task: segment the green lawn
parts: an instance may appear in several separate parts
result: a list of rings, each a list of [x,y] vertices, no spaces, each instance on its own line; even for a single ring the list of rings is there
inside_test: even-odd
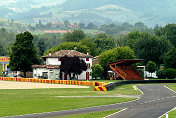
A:
[[[168,113],[169,117],[170,118],[176,118],[176,110],[174,110]],[[166,86],[172,89],[172,90],[176,91],[176,84],[167,84]],[[164,118],[166,118],[166,116],[161,117]]]
[[[170,88],[175,91],[176,91],[176,84],[167,84],[166,86]]]
[[[130,100],[135,100],[131,98],[59,98],[54,96],[87,96],[108,95],[129,94],[140,94],[140,92],[132,88],[132,85],[125,85],[119,87],[114,90],[106,92],[101,91],[99,92],[93,91],[93,87],[92,87],[85,89],[41,89],[21,90],[0,90],[0,99],[1,103],[0,108],[0,117],[6,116],[21,115],[26,114],[37,113],[55,111],[65,110],[81,108],[96,106],[103,105],[111,104],[129,101]]]
[[[169,111],[168,116],[170,118],[176,118],[176,110],[174,110],[170,112]],[[162,118],[166,118],[166,114],[165,116],[161,117]]]
[[[53,117],[56,118],[102,118],[109,115],[117,112],[121,110],[111,110],[109,111],[104,111],[92,113],[84,114],[73,115],[69,116],[59,117]]]

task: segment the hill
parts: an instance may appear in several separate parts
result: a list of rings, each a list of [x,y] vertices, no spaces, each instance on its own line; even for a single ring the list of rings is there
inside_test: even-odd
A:
[[[176,1],[174,0],[118,0],[36,0],[38,1],[33,0],[27,1],[29,0],[5,0],[7,1],[0,0],[1,3],[0,8],[0,17],[22,21],[28,23],[34,23],[40,20],[44,22],[59,21],[69,20],[72,22],[82,22],[84,23],[93,22],[97,24],[109,24],[113,22],[118,23],[126,22],[133,23],[141,21],[150,26],[154,26],[158,24],[164,25],[171,22],[172,23],[176,22],[176,6],[175,8]]]

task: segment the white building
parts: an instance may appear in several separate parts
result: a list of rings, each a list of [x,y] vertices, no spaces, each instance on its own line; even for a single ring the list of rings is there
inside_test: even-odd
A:
[[[93,57],[91,56],[90,55],[75,51],[76,50],[63,50],[56,52],[52,54],[51,53],[48,55],[43,57],[45,61],[44,64],[46,65],[34,65],[32,66],[33,70],[33,78],[40,78],[49,79],[56,80],[54,79],[61,80],[70,80],[69,75],[66,74],[62,72],[61,73],[59,67],[61,64],[60,58],[66,55],[69,57],[71,57],[78,56],[79,58],[84,60],[88,67],[87,71],[82,71],[84,72],[80,75],[78,77],[79,80],[89,80],[90,78],[90,74],[91,70],[92,62]]]

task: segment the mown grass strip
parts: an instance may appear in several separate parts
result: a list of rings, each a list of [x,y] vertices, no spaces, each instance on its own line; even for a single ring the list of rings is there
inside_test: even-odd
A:
[[[56,118],[102,118],[109,115],[117,112],[121,110],[111,110],[109,111],[104,111],[92,113],[84,114],[73,115],[69,116],[59,117],[53,117]]]

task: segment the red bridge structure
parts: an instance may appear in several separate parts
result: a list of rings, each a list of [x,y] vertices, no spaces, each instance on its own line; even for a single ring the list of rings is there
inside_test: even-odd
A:
[[[143,75],[134,68],[133,69],[132,64],[143,61],[142,59],[124,59],[122,60],[117,60],[119,61],[109,63],[109,67],[115,72],[115,79],[117,79],[117,75],[124,79],[125,80],[144,80],[144,79]]]

